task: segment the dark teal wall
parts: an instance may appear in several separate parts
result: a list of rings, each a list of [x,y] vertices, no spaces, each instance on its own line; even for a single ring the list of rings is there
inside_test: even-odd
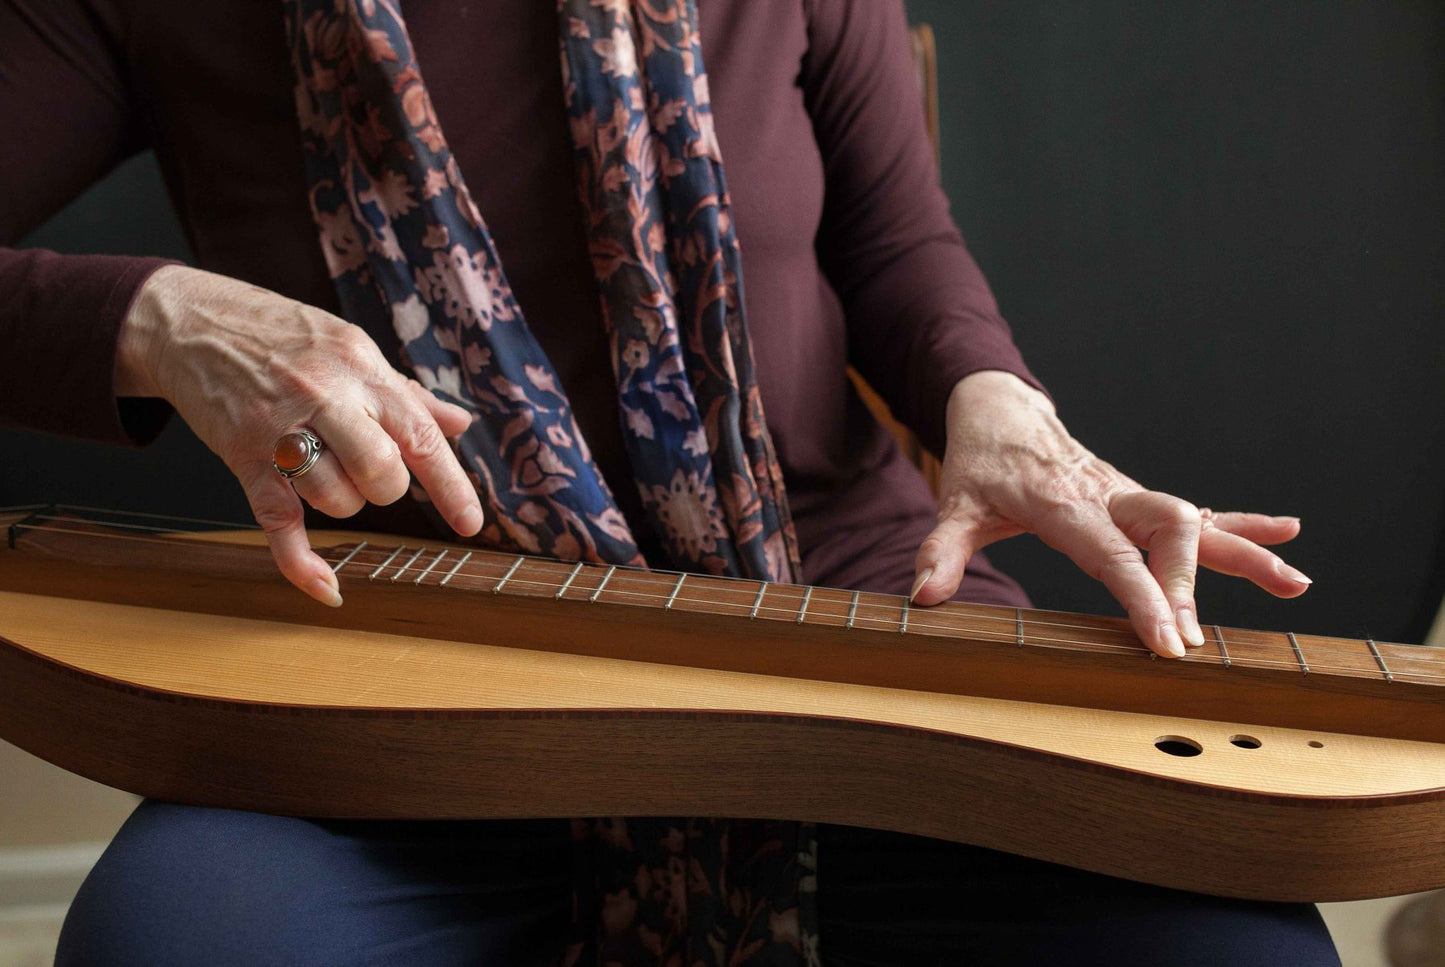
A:
[[[1427,598],[1439,595],[1439,538],[1445,506],[1445,307],[1441,121],[1445,78],[1442,6],[1435,2],[1009,3],[909,0],[912,17],[933,23],[940,46],[945,184],[960,222],[1032,364],[1051,389],[1076,435],[1138,479],[1212,506],[1299,514],[1307,529],[1290,555],[1318,583],[1302,600],[1282,605],[1232,581],[1206,580],[1201,599],[1205,621],[1397,639],[1420,629]],[[148,453],[123,452],[12,432],[0,434],[0,505],[50,498],[238,518],[245,503],[222,469],[178,426]],[[63,250],[185,254],[151,161],[131,163],[26,241]],[[1108,611],[1107,596],[1027,538],[997,550],[1044,607]]]
[[[1445,510],[1445,143],[1445,6],[1432,0],[1381,2],[975,2],[908,0],[912,18],[932,23],[940,45],[944,180],[958,219],[1025,351],[1078,437],[1148,485],[1173,490],[1200,503],[1299,514],[1307,528],[1291,554],[1318,583],[1301,601],[1278,606],[1234,582],[1209,581],[1202,600],[1206,616],[1267,626],[1405,635],[1432,591],[1438,602],[1442,514]],[[996,555],[1029,575],[1042,601],[1106,606],[1050,557],[1020,541]]]

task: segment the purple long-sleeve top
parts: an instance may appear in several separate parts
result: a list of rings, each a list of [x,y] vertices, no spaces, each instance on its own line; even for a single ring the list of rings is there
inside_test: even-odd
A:
[[[699,4],[705,61],[744,261],[747,305],[761,391],[788,489],[810,583],[905,591],[918,544],[932,526],[934,506],[925,482],[860,403],[844,373],[854,365],[929,448],[942,452],[946,398],[959,378],[985,368],[1012,372],[1032,382],[985,282],[953,223],[937,179],[899,0],[709,0]],[[280,4],[236,0],[0,0],[0,245],[12,244],[126,156],[154,147],[198,265],[330,310],[338,307],[308,208]],[[412,38],[448,140],[491,231],[530,325],[567,387],[584,434],[625,514],[642,519],[621,439],[615,390],[585,239],[564,112],[554,4],[535,0],[413,3],[405,5]],[[0,249],[0,422],[117,442],[144,443],[159,431],[166,407],[116,399],[113,380],[117,335],[132,298],[159,260]],[[980,563],[960,596],[1014,604],[1018,589]],[[421,522],[401,508],[358,521],[361,525],[407,531]],[[398,359],[393,333],[371,333],[391,359]]]

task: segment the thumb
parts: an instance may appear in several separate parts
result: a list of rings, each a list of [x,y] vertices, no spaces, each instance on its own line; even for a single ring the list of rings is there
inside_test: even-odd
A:
[[[973,522],[950,517],[942,520],[923,541],[915,560],[915,580],[909,596],[913,603],[924,606],[936,604],[948,600],[958,590],[968,561],[982,544],[978,527]]]

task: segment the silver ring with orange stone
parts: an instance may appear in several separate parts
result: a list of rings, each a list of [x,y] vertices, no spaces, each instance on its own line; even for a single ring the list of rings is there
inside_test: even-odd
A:
[[[277,442],[273,450],[273,466],[284,478],[293,479],[306,473],[316,462],[326,448],[322,440],[309,430],[304,428],[283,435]]]

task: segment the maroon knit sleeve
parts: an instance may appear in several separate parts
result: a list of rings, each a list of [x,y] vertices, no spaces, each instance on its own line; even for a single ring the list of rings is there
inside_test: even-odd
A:
[[[110,6],[85,0],[0,0],[0,161],[0,246],[12,244],[143,144],[127,105],[119,14]],[[114,374],[117,338],[122,320],[142,283],[165,260],[108,256],[65,256],[43,251],[0,248],[0,423],[117,442],[145,443],[159,432],[170,411],[158,401],[115,401]]]
[[[809,45],[802,76],[804,94],[825,165],[825,209],[816,244],[822,266],[845,308],[849,333],[849,360],[932,451],[942,454],[946,401],[953,386],[968,373],[988,369],[1010,371],[1042,389],[1024,364],[986,282],[952,220],[937,176],[901,0],[805,0],[809,19]]]

